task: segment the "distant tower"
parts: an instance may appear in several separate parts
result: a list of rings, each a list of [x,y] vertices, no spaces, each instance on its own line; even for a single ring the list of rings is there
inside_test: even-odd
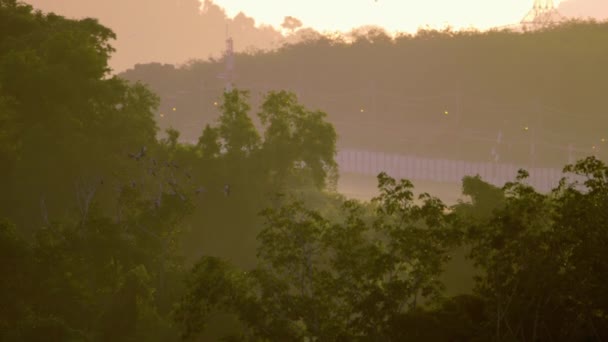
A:
[[[536,28],[545,26],[563,20],[563,17],[560,15],[555,6],[553,0],[535,0],[532,8],[524,17],[521,21],[521,24],[525,27]]]
[[[227,37],[226,42],[226,49],[224,53],[225,61],[225,71],[217,77],[221,79],[224,79],[225,83],[225,91],[228,92],[232,91],[234,76],[234,60],[233,39],[228,36],[228,32],[226,32]]]
[[[226,91],[231,91],[233,84],[232,85],[233,80],[234,62],[233,40],[230,36],[226,41],[226,68],[225,72],[226,78],[225,77],[226,83]]]

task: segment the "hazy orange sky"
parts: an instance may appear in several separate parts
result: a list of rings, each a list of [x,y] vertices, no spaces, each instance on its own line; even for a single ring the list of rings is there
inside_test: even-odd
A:
[[[357,26],[370,25],[376,25],[381,26],[390,31],[396,31],[415,32],[421,26],[441,27],[448,23],[455,28],[474,27],[481,29],[510,24],[518,22],[531,7],[531,0],[376,0],[351,0],[345,1],[309,0],[305,1],[295,0],[285,0],[281,1],[271,0],[215,0],[217,4],[225,8],[228,15],[232,16],[242,11],[248,15],[254,17],[257,21],[279,27],[284,17],[290,15],[299,18],[306,25],[321,31],[330,30],[347,31]],[[555,0],[556,4],[560,1]]]
[[[36,8],[47,12],[51,11],[71,18],[94,17],[117,33],[118,38],[113,44],[117,51],[110,62],[114,72],[120,72],[139,63],[157,62],[175,64],[183,63],[191,59],[205,59],[211,56],[219,56],[224,48],[227,25],[234,39],[236,52],[256,47],[264,49],[276,47],[286,40],[294,40],[294,36],[287,36],[280,26],[286,16],[292,16],[301,20],[304,28],[311,28],[318,31],[347,31],[365,25],[382,26],[390,32],[401,31],[413,33],[420,27],[427,25],[438,29],[448,24],[454,28],[475,27],[480,29],[517,23],[532,6],[534,0],[299,0],[205,0],[24,0]],[[594,17],[598,19],[608,18],[608,0],[555,0],[561,13],[567,16]]]

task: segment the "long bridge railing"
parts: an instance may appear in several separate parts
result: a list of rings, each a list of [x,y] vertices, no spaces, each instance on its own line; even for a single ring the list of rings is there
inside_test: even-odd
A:
[[[413,180],[453,183],[460,183],[463,177],[479,175],[482,179],[497,186],[503,186],[506,182],[514,181],[519,169],[525,169],[530,175],[527,182],[541,192],[547,192],[557,186],[560,180],[564,175],[561,169],[553,168],[530,168],[523,166],[505,163],[483,162],[473,162],[445,159],[433,159],[415,156],[407,156],[388,153],[345,149],[338,152],[336,158],[340,173],[350,173],[375,176],[383,171],[395,178],[405,178]]]

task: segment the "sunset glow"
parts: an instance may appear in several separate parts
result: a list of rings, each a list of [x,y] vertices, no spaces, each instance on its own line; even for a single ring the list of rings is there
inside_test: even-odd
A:
[[[367,25],[381,26],[390,31],[414,32],[421,27],[442,28],[448,26],[458,29],[472,27],[483,29],[517,23],[532,6],[533,0],[463,0],[459,1],[449,0],[390,0],[324,1],[320,0],[298,1],[293,0],[277,2],[272,0],[259,0],[254,2],[243,0],[216,0],[215,3],[225,8],[227,14],[232,17],[242,12],[256,20],[258,24],[267,24],[279,29],[285,16],[292,16],[301,20],[304,27],[311,27],[319,31],[348,31],[354,28]],[[560,1],[554,0],[555,7]]]

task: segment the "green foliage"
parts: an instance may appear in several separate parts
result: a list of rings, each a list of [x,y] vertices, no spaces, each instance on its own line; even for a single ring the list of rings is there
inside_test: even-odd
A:
[[[184,325],[182,338],[187,339],[191,338],[206,328],[206,324],[213,311],[223,307],[235,308],[244,301],[243,294],[247,293],[248,289],[244,274],[220,259],[213,257],[204,257],[194,266],[186,281],[187,285],[187,297],[183,298],[175,310],[174,317]]]
[[[196,260],[203,254],[230,258],[243,267],[254,266],[257,242],[255,238],[261,228],[261,221],[257,213],[267,207],[273,207],[285,201],[273,195],[280,193],[299,198],[318,207],[336,208],[334,200],[324,192],[325,186],[334,183],[337,169],[334,158],[336,137],[332,126],[325,121],[326,114],[318,111],[313,112],[298,103],[294,95],[286,92],[271,92],[266,94],[259,115],[263,131],[261,136],[253,125],[247,92],[236,89],[224,94],[223,101],[219,106],[219,117],[216,123],[205,127],[195,146],[180,145],[175,152],[176,161],[181,165],[187,165],[194,183],[205,189],[195,200],[203,206],[187,221],[193,228],[186,239],[187,247]],[[232,190],[227,197],[223,191],[226,185]],[[238,242],[234,240],[234,236],[239,236]]]
[[[208,125],[206,125],[198,141],[197,148],[200,149],[203,158],[209,159],[213,159],[219,157],[221,150],[221,146],[219,142],[219,133],[217,128],[213,128]]]
[[[224,93],[224,101],[220,107],[222,114],[220,117],[218,129],[219,135],[223,142],[223,146],[230,157],[240,157],[243,155],[248,155],[257,149],[260,142],[260,138],[248,114],[250,107],[247,101],[248,92],[235,89],[230,92]]]
[[[265,220],[264,229],[259,233],[258,265],[253,271],[241,274],[225,263],[213,259],[213,269],[204,276],[199,275],[203,269],[198,266],[191,272],[188,294],[182,298],[180,307],[189,309],[180,311],[177,321],[185,326],[186,335],[190,337],[204,327],[210,311],[228,299],[229,304],[222,307],[233,311],[248,328],[247,333],[252,339],[263,340],[279,339],[284,340],[318,339],[323,340],[384,339],[401,334],[400,325],[395,323],[402,315],[417,308],[418,298],[433,300],[440,294],[441,286],[437,279],[447,258],[447,250],[457,239],[457,235],[449,226],[443,213],[444,205],[437,199],[423,194],[421,205],[414,205],[410,182],[397,183],[385,174],[381,174],[378,181],[381,194],[377,200],[378,207],[370,223],[362,206],[352,201],[343,202],[340,222],[330,222],[316,211],[308,209],[299,200],[274,209],[266,209],[261,214]],[[203,259],[199,264],[209,268],[209,259]]]
[[[215,259],[213,272],[197,268],[190,277],[189,290],[180,302],[180,307],[188,307],[191,313],[182,310],[177,322],[188,327],[188,338],[196,338],[214,311],[226,310],[235,314],[246,327],[238,340],[415,340],[522,340],[535,339],[601,340],[606,337],[606,293],[604,289],[606,271],[602,268],[605,252],[603,248],[607,241],[605,215],[607,199],[608,167],[596,159],[589,158],[563,169],[585,179],[582,184],[566,179],[549,195],[540,194],[526,184],[527,172],[521,169],[516,180],[498,189],[477,178],[464,179],[463,189],[472,199],[471,203],[462,203],[449,210],[438,200],[425,193],[414,199],[411,182],[405,180],[397,181],[384,174],[378,176],[379,195],[372,203],[373,212],[353,201],[344,201],[340,216],[331,221],[297,201],[263,211],[265,226],[259,235],[258,266],[248,273],[241,272],[228,264]],[[448,251],[461,243],[470,246],[470,257],[481,272],[477,278],[474,294],[443,299],[443,285],[438,280],[444,264],[449,260]],[[212,290],[210,284],[222,284]]]
[[[474,219],[485,219],[490,216],[491,216],[494,210],[501,209],[504,205],[504,193],[501,189],[483,181],[479,176],[473,177],[468,176],[463,178],[462,193],[470,198],[470,203],[460,202],[453,209],[462,215],[466,215],[469,220]]]
[[[108,41],[116,36],[93,19],[71,20],[52,14],[43,14],[20,2],[1,0],[0,5],[0,182],[0,216],[7,218],[16,225],[0,224],[1,270],[0,340],[151,340],[172,333],[167,320],[175,289],[167,291],[166,283],[178,283],[181,263],[177,249],[179,226],[191,207],[188,202],[180,203],[165,191],[160,190],[164,200],[157,210],[148,190],[124,186],[135,177],[144,184],[146,170],[126,156],[145,145],[157,154],[169,148],[156,141],[156,126],[151,114],[159,99],[141,84],[132,84],[115,77],[108,77],[107,59],[113,50]]]
[[[266,97],[259,115],[262,122],[266,127],[265,133],[264,148],[271,168],[276,172],[275,180],[279,182],[288,180],[288,173],[302,169],[308,172],[317,186],[323,188],[328,175],[336,175],[337,165],[334,160],[336,139],[336,133],[334,128],[331,124],[324,121],[327,115],[320,111],[308,111],[302,105],[298,104],[295,95],[283,91],[279,92],[270,92]]]
[[[548,195],[540,194],[524,183],[528,172],[521,171],[516,181],[504,186],[505,205],[484,220],[471,226],[468,231],[468,240],[473,246],[471,256],[484,273],[477,281],[477,292],[487,303],[488,324],[487,337],[493,336],[497,339],[559,339],[579,340],[588,338],[600,340],[606,337],[606,293],[603,287],[606,272],[600,262],[605,256],[606,231],[607,223],[604,219],[606,191],[606,165],[594,158],[588,158],[564,169],[585,178],[584,188],[564,178],[560,186]]]
[[[126,81],[108,75],[107,59],[113,50],[108,41],[116,36],[111,30],[100,25],[94,19],[71,20],[52,14],[35,13],[30,6],[12,1],[3,1],[0,10],[2,21],[0,33],[0,155],[2,162],[0,187],[6,191],[2,199],[2,214],[17,223],[26,225],[45,223],[41,216],[62,217],[76,205],[73,194],[87,188],[95,187],[100,178],[108,180],[119,170],[128,169],[126,155],[129,151],[155,142],[156,127],[151,113],[158,104],[158,98],[140,84],[129,85]],[[41,202],[45,203],[44,215],[31,215],[32,212],[40,212]],[[106,210],[109,203],[102,203]]]
[[[0,190],[0,341],[169,341],[177,338],[198,339],[220,315],[231,333],[223,340],[240,341],[463,340],[603,340],[608,338],[608,309],[606,251],[608,240],[608,166],[593,157],[565,167],[566,178],[549,194],[541,194],[526,184],[527,172],[521,169],[516,180],[499,189],[474,176],[463,179],[463,193],[472,200],[449,209],[439,200],[425,193],[414,199],[412,182],[393,179],[382,172],[378,177],[379,196],[370,203],[358,203],[326,191],[336,179],[336,133],[324,112],[306,109],[293,94],[284,91],[267,93],[258,113],[264,132],[258,133],[250,116],[249,93],[239,90],[225,92],[218,124],[205,126],[196,146],[179,143],[180,131],[167,129],[165,138],[159,140],[152,114],[160,99],[143,86],[106,75],[113,33],[92,19],[74,20],[33,11],[32,7],[13,0],[0,0]],[[466,246],[471,258],[480,271],[474,294],[443,299],[443,285],[439,280],[451,249]],[[347,48],[340,41],[307,42],[322,48],[361,49],[369,57],[401,41],[432,46],[448,36],[463,44],[477,44],[473,35],[429,32],[392,41],[373,29]],[[598,39],[598,24],[573,24],[518,38],[531,46],[541,36],[555,50],[583,31]],[[187,242],[199,260],[188,273],[182,243]],[[512,33],[493,33],[487,36],[502,39]],[[492,64],[480,64],[480,70],[492,70]],[[292,53],[302,47],[294,46],[282,51]]]

